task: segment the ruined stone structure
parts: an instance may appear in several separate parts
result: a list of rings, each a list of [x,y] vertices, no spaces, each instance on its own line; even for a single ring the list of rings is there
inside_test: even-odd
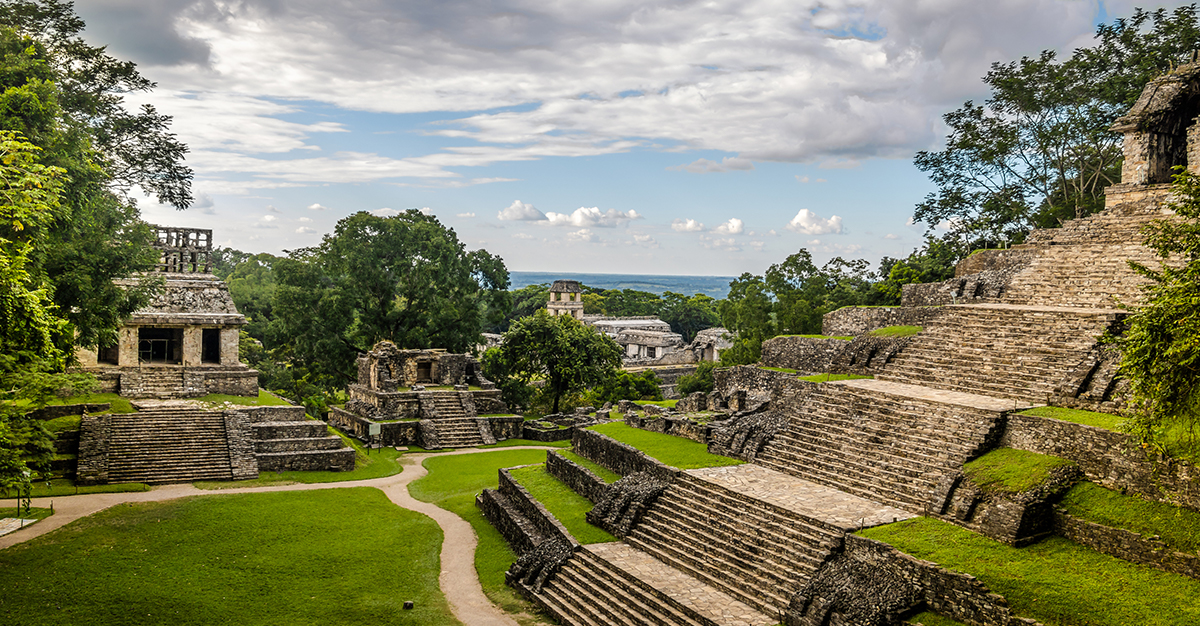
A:
[[[215,393],[256,397],[258,392],[257,373],[238,361],[239,329],[247,321],[236,309],[224,282],[211,275],[211,230],[165,227],[156,227],[160,259],[156,274],[164,279],[164,287],[147,306],[134,312],[120,328],[118,345],[94,351],[80,347],[76,355],[82,368],[96,375],[103,385],[102,390],[134,398],[171,398],[194,397]],[[132,285],[135,279],[117,280],[118,285]]]
[[[496,385],[485,378],[479,362],[469,355],[448,353],[443,350],[402,350],[386,340],[377,345],[368,353],[358,358],[358,382],[348,388],[350,398],[344,409],[332,408],[329,417],[330,423],[350,434],[373,444],[388,445],[420,445],[428,449],[464,447],[493,443],[498,440],[521,436],[521,417],[480,416],[507,411]]]
[[[1200,479],[1189,466],[1154,460],[1130,449],[1122,433],[1018,413],[1033,405],[1081,406],[1112,412],[1121,409],[1123,389],[1114,378],[1114,356],[1097,340],[1106,333],[1119,334],[1128,311],[1119,305],[1139,302],[1143,280],[1126,265],[1127,258],[1155,265],[1138,232],[1148,220],[1173,217],[1166,207],[1170,166],[1181,164],[1200,172],[1200,64],[1190,64],[1150,83],[1134,108],[1113,127],[1126,135],[1122,183],[1109,187],[1104,212],[1032,235],[1025,245],[968,258],[955,280],[905,287],[903,311],[841,311],[835,321],[861,337],[828,348],[875,373],[874,379],[810,383],[788,373],[752,367],[716,371],[717,388],[705,409],[725,404],[733,416],[711,422],[704,435],[712,450],[750,461],[737,467],[678,470],[591,430],[575,433],[574,452],[631,480],[621,488],[560,457],[546,464],[549,471],[599,505],[595,522],[609,525],[622,541],[580,546],[519,484],[477,498],[480,507],[517,549],[531,552],[507,581],[566,625],[608,624],[848,626],[899,624],[922,609],[974,626],[1031,625],[981,582],[855,534],[856,530],[925,514],[1018,546],[1055,531],[1114,556],[1197,577],[1195,555],[1166,554],[1159,539],[1092,524],[1052,510],[1052,502],[1081,474],[1102,485],[1200,509]],[[1030,490],[1015,494],[985,494],[962,475],[963,464],[999,446],[1059,456],[1073,461]],[[926,329],[900,345],[870,345],[860,332],[918,317]],[[836,361],[815,351],[795,358]],[[625,420],[635,427],[653,421],[649,417]],[[701,409],[703,396],[686,402]]]
[[[567,315],[582,320],[584,315],[582,297],[582,289],[578,281],[566,280],[556,280],[550,287],[550,299],[546,308],[552,316]]]

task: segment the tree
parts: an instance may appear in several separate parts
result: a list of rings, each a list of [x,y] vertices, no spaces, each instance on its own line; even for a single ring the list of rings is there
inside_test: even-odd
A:
[[[653,370],[648,369],[638,373],[634,373],[622,370],[614,370],[611,375],[601,383],[591,388],[585,396],[585,401],[598,407],[606,403],[614,403],[624,400],[663,400],[660,386],[662,382]]]
[[[611,289],[602,291],[604,314],[611,316],[658,316],[662,305],[661,299],[654,293],[630,289]]]
[[[1177,426],[1191,433],[1194,445],[1196,427],[1200,424],[1200,178],[1177,166],[1173,191],[1178,200],[1169,205],[1182,220],[1157,220],[1144,227],[1145,244],[1163,260],[1161,268],[1153,269],[1131,261],[1134,270],[1152,281],[1146,288],[1144,302],[1129,319],[1129,328],[1118,341],[1123,353],[1120,372],[1128,379],[1135,409],[1129,422],[1132,432],[1144,442],[1162,445],[1163,432]]]
[[[711,361],[703,361],[697,365],[697,369],[694,373],[681,376],[677,382],[677,390],[680,396],[685,397],[695,392],[712,393],[715,384],[713,372],[718,363]]]
[[[659,318],[671,325],[671,330],[682,335],[685,342],[690,342],[699,331],[718,325],[720,321],[716,306],[718,302],[711,297],[703,294],[696,294],[690,298],[677,293],[665,292],[662,297],[662,306]]]
[[[392,217],[378,217],[362,211],[339,221],[333,233],[325,236],[320,246],[298,250],[273,262],[276,290],[272,305],[272,330],[279,342],[289,344],[293,361],[332,388],[354,380],[353,362],[358,353],[367,352],[377,341],[388,340],[403,348],[444,348],[454,352],[467,352],[480,342],[487,310],[500,306],[507,308],[508,273],[500,259],[481,250],[468,253],[452,229],[445,228],[437,219],[413,209]]]
[[[1118,117],[1130,108],[1148,81],[1187,59],[1200,43],[1195,4],[1169,12],[1136,10],[1133,17],[1098,27],[1095,47],[1078,49],[1064,62],[1052,51],[1005,64],[995,62],[984,78],[992,93],[982,106],[969,101],[943,117],[950,130],[944,150],[919,152],[913,161],[938,187],[917,206],[913,217],[931,227],[945,226],[961,239],[977,246],[1007,242],[1020,243],[1032,228],[1057,227],[1063,220],[1083,217],[1103,208],[1103,189],[1119,180],[1122,137],[1107,130]]]
[[[546,392],[552,396],[552,413],[558,413],[562,397],[603,383],[613,377],[621,362],[621,347],[610,338],[582,324],[571,316],[552,316],[543,310],[531,316],[516,320],[505,334],[501,346],[488,354],[485,363],[487,376],[506,377],[508,385],[515,384],[527,389],[534,379],[544,381]]]

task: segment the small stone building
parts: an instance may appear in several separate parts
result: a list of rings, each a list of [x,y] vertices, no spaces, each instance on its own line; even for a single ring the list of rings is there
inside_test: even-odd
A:
[[[582,299],[582,289],[578,281],[568,280],[557,280],[550,286],[550,298],[546,308],[552,316],[569,315],[582,321],[584,314],[584,305]]]
[[[158,226],[156,246],[161,254],[156,273],[164,279],[164,287],[145,307],[134,312],[119,331],[119,344],[96,351],[80,348],[76,355],[82,368],[96,375],[101,382],[103,391],[134,397],[185,398],[217,393],[255,397],[258,393],[257,372],[239,362],[239,328],[247,323],[233,303],[226,284],[211,273],[212,230]],[[135,285],[136,279],[116,280],[117,285]]]

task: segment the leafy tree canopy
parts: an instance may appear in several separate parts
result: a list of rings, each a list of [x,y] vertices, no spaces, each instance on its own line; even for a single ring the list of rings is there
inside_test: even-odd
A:
[[[328,378],[331,386],[341,386],[354,379],[353,362],[357,353],[366,352],[378,341],[389,340],[404,348],[444,348],[454,352],[467,352],[480,342],[482,325],[489,310],[507,310],[508,273],[500,259],[482,250],[468,252],[452,230],[443,226],[437,219],[414,209],[392,217],[378,217],[363,211],[342,219],[318,247],[299,250],[272,262],[276,294],[271,302],[272,328],[279,342],[290,345],[292,361]]]
[[[1115,119],[1130,108],[1148,81],[1189,58],[1192,51],[1200,47],[1200,29],[1194,4],[1168,12],[1135,10],[1133,17],[1098,26],[1095,46],[1079,49],[1063,61],[1053,51],[1007,63],[995,63],[983,79],[992,92],[982,105],[970,101],[943,117],[950,130],[943,151],[919,151],[914,162],[938,187],[917,206],[913,217],[931,228],[941,224],[963,240],[986,244],[1021,243],[1032,228],[1057,227],[1063,220],[1087,216],[1103,208],[1103,189],[1119,180],[1122,136],[1108,131]]]

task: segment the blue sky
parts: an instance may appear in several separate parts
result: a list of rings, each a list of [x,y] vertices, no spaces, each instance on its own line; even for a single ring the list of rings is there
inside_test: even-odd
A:
[[[84,0],[76,3],[90,41],[136,63],[159,88],[127,98],[131,104],[148,103],[175,117],[173,129],[189,146],[198,203],[183,213],[142,200],[143,216],[151,222],[213,229],[217,243],[248,251],[275,252],[318,244],[340,218],[357,211],[423,209],[454,229],[467,246],[499,254],[513,270],[712,275],[760,272],[803,247],[817,258],[903,256],[920,244],[925,225],[907,223],[913,207],[932,187],[911,162],[915,151],[940,147],[942,113],[985,95],[979,79],[992,62],[1088,44],[1097,22],[1132,13],[1131,3],[1072,0],[1013,0],[998,4],[961,0],[807,2],[751,0],[550,3],[515,0],[468,0],[435,3],[346,0],[166,0],[149,4],[132,0]]]

